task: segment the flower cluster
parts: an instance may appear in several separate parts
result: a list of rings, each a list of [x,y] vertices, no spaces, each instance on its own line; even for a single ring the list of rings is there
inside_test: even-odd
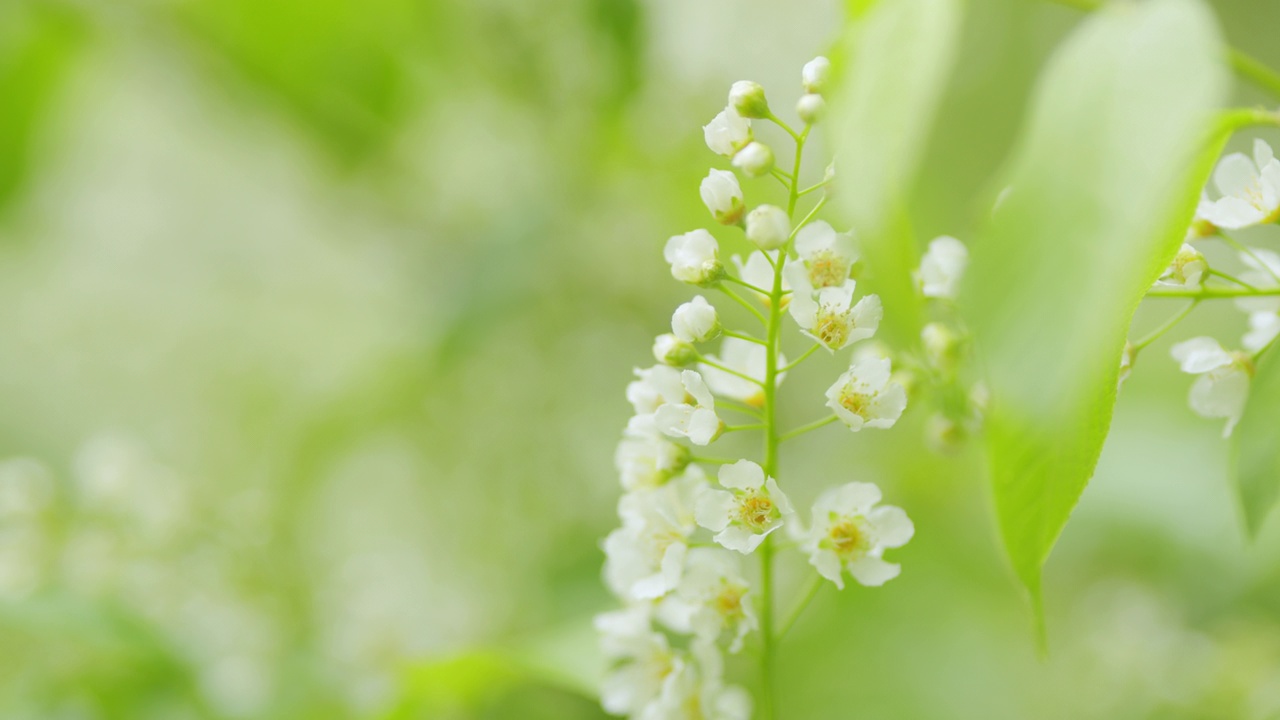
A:
[[[637,370],[625,394],[633,410],[614,457],[624,492],[617,507],[621,525],[604,539],[604,580],[623,608],[596,617],[604,654],[612,665],[601,691],[606,711],[635,718],[744,720],[752,715],[753,699],[743,688],[725,683],[722,652],[737,653],[755,636],[766,658],[779,632],[773,620],[772,562],[782,537],[801,550],[814,570],[810,582],[826,579],[842,589],[846,575],[865,586],[878,586],[899,575],[899,566],[883,559],[885,551],[906,544],[914,528],[902,509],[879,505],[881,491],[872,484],[851,482],[827,490],[813,503],[810,522],[802,522],[779,477],[778,448],[785,439],[839,421],[851,431],[892,427],[907,407],[907,393],[887,357],[860,349],[826,392],[827,416],[784,434],[777,423],[777,396],[784,378],[817,350],[838,353],[874,336],[884,312],[878,295],[863,293],[854,277],[860,259],[855,236],[814,217],[824,204],[832,170],[810,188],[799,187],[804,140],[825,109],[823,93],[831,65],[821,56],[804,65],[797,113],[804,127],[797,133],[775,116],[760,85],[744,81],[731,86],[728,104],[704,129],[706,144],[747,178],[777,179],[786,190],[785,203],[749,206],[737,173],[713,168],[701,183],[700,195],[715,223],[737,228],[754,250],[725,264],[717,236],[702,228],[669,238],[662,252],[674,279],[705,290],[675,309],[669,329],[653,341],[654,366]],[[926,294],[952,295],[965,261],[964,249],[939,240],[921,270]],[[764,436],[763,459],[713,459],[697,455],[725,434],[761,430]],[[776,168],[774,150],[755,136],[754,120],[777,124],[797,142],[794,169],[789,173]],[[706,296],[715,291],[760,323],[763,338],[735,329]],[[788,325],[793,336],[808,336],[811,346],[790,363],[780,348]],[[796,203],[811,193],[822,193],[807,215],[797,215]],[[749,557],[761,563],[758,575],[744,567]],[[766,670],[761,701],[771,696]],[[719,339],[718,353],[703,349]]]
[[[1202,196],[1183,244],[1147,297],[1184,298],[1188,304],[1151,334],[1127,344],[1121,360],[1121,382],[1127,377],[1139,352],[1174,327],[1203,300],[1229,298],[1246,314],[1248,327],[1236,350],[1225,349],[1219,340],[1204,335],[1173,344],[1170,352],[1182,371],[1197,376],[1190,389],[1189,402],[1191,409],[1202,417],[1225,420],[1223,436],[1229,436],[1243,412],[1257,359],[1280,336],[1280,253],[1244,245],[1232,235],[1236,231],[1280,221],[1280,163],[1267,143],[1257,138],[1251,157],[1236,152],[1220,159],[1211,180],[1218,197],[1211,200],[1207,191]],[[1239,261],[1239,269],[1212,267],[1197,245],[1214,239],[1228,246]]]

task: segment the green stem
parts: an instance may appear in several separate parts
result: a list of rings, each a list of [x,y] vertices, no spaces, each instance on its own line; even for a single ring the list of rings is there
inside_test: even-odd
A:
[[[768,295],[769,291],[758,287],[740,279],[727,274],[723,279],[725,281],[740,285],[760,294]]]
[[[767,428],[766,424],[761,423],[759,424],[735,425],[727,425],[723,427],[722,432],[726,434],[728,433],[752,430],[763,430]]]
[[[1280,296],[1280,287],[1257,289],[1216,287],[1203,287],[1199,289],[1188,290],[1176,289],[1154,289],[1147,292],[1146,297],[1167,298],[1181,298],[1202,300],[1249,297]]]
[[[788,129],[796,140],[796,146],[794,163],[792,175],[792,182],[789,195],[787,212],[789,217],[794,217],[795,207],[799,197],[799,190],[798,185],[801,169],[803,150],[808,134],[812,126],[806,125],[805,129],[798,135]]]
[[[761,345],[766,345],[765,341],[743,332],[733,331],[722,329],[722,334],[726,336],[735,338]]]
[[[1183,320],[1199,303],[1200,299],[1193,299],[1190,303],[1166,322],[1148,334],[1138,341],[1134,343],[1133,350],[1136,353],[1152,343]]]
[[[817,421],[812,422],[790,431],[780,436],[780,441],[785,441],[822,427],[835,421],[839,418],[834,414]]]
[[[802,197],[810,193],[823,188],[827,186],[830,182],[828,179],[803,189],[798,192],[798,195]]]
[[[1244,245],[1219,229],[1218,235],[1228,244],[1251,259],[1257,264],[1259,268],[1267,273],[1278,283],[1280,283],[1280,276],[1250,248]]]
[[[824,583],[824,578],[815,572],[794,606],[778,629],[778,641],[783,639],[819,591]]]
[[[817,350],[823,346],[819,343],[816,343],[795,360],[779,370],[780,373],[788,371],[797,366],[811,355]]]
[[[1211,268],[1208,272],[1211,275],[1219,277],[1247,289],[1254,290],[1259,289],[1229,274]]]
[[[788,241],[793,240],[798,234],[800,230],[808,224],[822,207],[826,204],[827,199],[824,195],[811,209],[799,223],[794,226],[789,236]]]
[[[720,283],[716,287],[729,297],[744,307],[762,323],[767,325],[767,321],[765,317],[755,306]]]
[[[1247,80],[1275,96],[1280,97],[1280,75],[1256,59],[1234,48],[1229,48],[1229,58],[1232,69],[1238,76]]]
[[[790,126],[770,111],[766,118],[780,127],[790,135],[798,143],[802,143],[801,135],[796,133]],[[792,177],[798,177],[798,175],[793,175]]]
[[[715,464],[717,465],[732,464],[738,461],[733,459],[711,457],[697,456],[693,456],[689,458],[691,462],[694,462],[706,464]]]
[[[762,381],[741,372],[733,369],[711,360],[699,353],[695,353],[696,360],[700,363],[729,374],[748,381],[762,387],[763,385]]]

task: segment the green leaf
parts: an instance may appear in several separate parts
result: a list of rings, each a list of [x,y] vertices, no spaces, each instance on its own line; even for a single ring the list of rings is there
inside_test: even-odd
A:
[[[1265,353],[1258,364],[1244,412],[1233,434],[1232,451],[1233,474],[1247,532],[1251,538],[1256,538],[1267,516],[1280,497],[1280,354],[1273,349]]]
[[[1217,149],[1205,147],[1212,109],[1223,99],[1227,81],[1222,60],[1224,53],[1214,18],[1198,0],[1155,0],[1142,4],[1111,7],[1087,18],[1052,58],[1039,87],[1028,128],[1006,175],[1009,191],[975,245],[960,304],[977,340],[992,399],[986,419],[987,445],[999,529],[1012,565],[1038,607],[1041,569],[1094,471],[1111,421],[1121,352],[1136,305],[1178,248]]]
[[[873,4],[862,3],[852,8],[856,18],[845,33],[835,57],[840,74],[836,82],[829,128],[836,147],[838,199],[859,235],[862,251],[872,275],[864,277],[870,289],[880,294],[886,313],[881,327],[886,338],[898,344],[913,343],[922,324],[923,308],[911,274],[918,263],[916,244],[905,213],[906,200],[951,66],[958,38],[961,15],[959,0],[881,0]]]

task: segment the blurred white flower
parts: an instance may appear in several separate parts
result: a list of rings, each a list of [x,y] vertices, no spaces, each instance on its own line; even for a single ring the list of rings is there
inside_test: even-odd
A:
[[[733,464],[720,466],[719,484],[729,490],[704,489],[697,500],[696,519],[698,524],[716,533],[714,540],[726,548],[745,554],[752,552],[762,543],[766,536],[784,524],[784,518],[791,515],[793,508],[772,477],[767,478],[759,465],[749,460],[741,460]]]
[[[825,221],[815,221],[805,226],[797,234],[794,247],[799,258],[787,264],[800,263],[804,268],[808,283],[813,288],[842,286],[850,277],[852,269],[859,257],[854,244],[852,233],[838,233]]]
[[[656,599],[676,588],[682,576],[689,537],[695,530],[694,505],[697,496],[707,485],[705,477],[697,466],[690,465],[683,474],[658,487],[626,493],[619,501],[618,510],[623,525],[607,536],[603,544],[605,559],[604,575],[609,588],[622,599],[635,601]]]
[[[802,547],[809,555],[810,562],[822,576],[843,589],[843,570],[847,569],[857,582],[865,586],[879,586],[899,575],[901,566],[882,560],[884,549],[901,547],[911,539],[914,533],[914,526],[902,509],[891,506],[875,507],[882,497],[880,491],[875,484],[854,482],[830,489],[818,497],[812,509],[812,527],[801,533]]]
[[[831,65],[829,59],[823,56],[818,56],[805,64],[802,69],[802,86],[806,93],[822,93],[829,78]]]
[[[771,148],[763,143],[753,140],[733,157],[732,164],[749,177],[761,177],[769,173],[774,167],[775,158]]]
[[[736,81],[731,87],[728,98],[728,106],[734,108],[741,117],[756,119],[769,117],[770,112],[764,89],[760,84],[752,81]]]
[[[882,305],[877,295],[868,295],[853,303],[856,285],[852,279],[839,286],[823,287],[815,292],[809,287],[806,269],[798,262],[791,262],[785,269],[794,290],[788,310],[804,333],[819,342],[830,351],[839,350],[853,343],[873,336],[883,315]]]
[[[726,631],[730,640],[729,651],[735,653],[739,651],[747,634],[759,626],[750,595],[750,586],[742,574],[739,554],[719,548],[693,548],[688,554],[682,579],[675,592],[665,597],[657,607],[657,614],[664,624],[677,632],[696,635],[700,640],[716,643]]]
[[[891,380],[891,361],[887,358],[865,357],[855,357],[849,370],[841,375],[826,393],[828,407],[855,432],[865,427],[878,428],[890,428],[905,410],[907,400],[905,391],[901,385]]]
[[[932,241],[921,261],[919,276],[924,296],[934,298],[955,299],[968,261],[968,252],[963,243],[951,236],[940,236]]]
[[[688,302],[681,304],[673,314],[671,325],[674,335],[685,342],[694,343],[708,342],[718,336],[721,329],[716,308],[702,296],[698,295]]]
[[[790,235],[790,220],[786,212],[778,207],[766,204],[757,206],[746,217],[746,234],[748,239],[759,248],[766,251],[775,250],[785,245]]]
[[[665,635],[651,630],[645,610],[639,607],[597,615],[595,625],[602,638],[601,645],[605,658],[617,664],[604,678],[601,685],[601,704],[608,713],[636,717],[661,696],[664,688],[683,668],[684,662],[670,647]]]
[[[1242,336],[1242,345],[1245,350],[1254,353],[1259,352],[1270,344],[1280,333],[1280,315],[1275,312],[1255,312],[1248,315],[1249,330]]]
[[[717,154],[728,157],[732,157],[741,149],[750,143],[753,137],[750,120],[741,116],[731,105],[716,115],[710,123],[703,127],[705,141],[708,147]]]
[[[696,640],[691,645],[688,653],[681,656],[679,663],[663,685],[658,697],[641,711],[633,716],[636,720],[750,720],[752,709],[750,697],[742,688],[724,685],[722,662],[718,648],[713,644]]]
[[[962,339],[949,325],[939,322],[932,322],[925,325],[921,332],[921,342],[927,359],[933,367],[944,370],[952,370],[960,359]]]
[[[1157,281],[1157,285],[1187,288],[1194,288],[1199,286],[1202,282],[1209,269],[1204,257],[1196,248],[1184,242],[1169,266]]]
[[[688,449],[663,437],[653,424],[651,415],[633,417],[615,451],[615,466],[619,472],[622,485],[627,491],[657,487],[688,466],[690,456]]]
[[[700,185],[700,194],[703,202],[717,222],[726,225],[735,225],[741,220],[745,207],[741,188],[735,174],[729,171],[711,169]]]
[[[1198,414],[1207,418],[1227,418],[1222,437],[1228,437],[1243,412],[1253,371],[1253,364],[1250,358],[1242,353],[1225,351],[1213,337],[1196,337],[1174,345],[1170,352],[1185,373],[1200,375],[1192,385],[1189,397],[1190,406]]]
[[[713,396],[699,373],[689,370],[681,372],[681,381],[687,397],[693,400],[693,404],[686,401],[678,402],[668,402],[658,407],[654,415],[655,425],[661,432],[669,436],[686,438],[696,445],[705,446],[718,437],[724,425],[716,414]]]
[[[762,345],[738,338],[726,337],[722,342],[720,356],[708,355],[707,359],[734,371],[763,382],[767,367],[767,349]],[[764,403],[763,387],[740,376],[700,363],[699,368],[707,384],[714,394],[733,399],[759,409]],[[779,368],[786,365],[786,358],[780,352],[776,363]],[[787,373],[779,373],[776,378],[779,386]]]
[[[683,282],[703,286],[713,284],[723,276],[724,269],[718,258],[719,246],[714,237],[704,229],[698,229],[685,234],[671,237],[664,248],[664,258],[671,266],[671,271],[674,278]]]
[[[1274,222],[1280,215],[1280,162],[1274,158],[1271,147],[1262,139],[1255,139],[1252,159],[1239,152],[1228,155],[1219,162],[1212,180],[1223,197],[1208,204],[1203,211],[1203,219],[1215,226],[1230,229],[1238,229],[1254,225]]]

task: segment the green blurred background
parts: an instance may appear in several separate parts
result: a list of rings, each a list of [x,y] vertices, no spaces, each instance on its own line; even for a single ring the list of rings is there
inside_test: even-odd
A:
[[[799,94],[799,67],[839,36],[841,4],[705,0],[0,0],[0,625],[0,718],[191,718],[599,718],[589,694],[599,671],[589,617],[613,604],[599,581],[599,540],[616,522],[612,450],[629,412],[622,389],[687,289],[672,282],[659,252],[666,237],[706,224],[697,183],[719,159],[704,148],[700,129],[721,107],[732,80],[757,79],[784,108]],[[790,718],[1280,718],[1280,521],[1251,547],[1242,540],[1217,425],[1186,408],[1187,379],[1165,357],[1170,338],[1145,355],[1126,385],[1102,464],[1046,571],[1051,656],[1037,660],[1029,614],[997,547],[977,448],[944,457],[925,451],[923,407],[888,432],[853,435],[831,426],[788,447],[783,469],[802,507],[824,486],[855,479],[877,482],[916,519],[917,538],[897,555],[905,574],[881,590],[824,591],[782,649],[782,704]],[[1080,16],[1065,8],[1016,0],[971,0],[959,55],[910,209],[921,240],[946,232],[966,239],[1021,123],[1038,67]],[[1219,0],[1215,5],[1231,43],[1279,67],[1280,3]],[[788,382],[783,418],[811,419],[838,361],[823,358]],[[1244,331],[1244,316],[1224,307],[1197,314],[1186,331]],[[763,179],[745,186],[750,203],[777,193]],[[1270,227],[1243,233],[1264,246],[1280,239]],[[1143,308],[1137,323],[1150,327],[1165,311]],[[720,236],[731,253],[748,247],[727,231]]]

